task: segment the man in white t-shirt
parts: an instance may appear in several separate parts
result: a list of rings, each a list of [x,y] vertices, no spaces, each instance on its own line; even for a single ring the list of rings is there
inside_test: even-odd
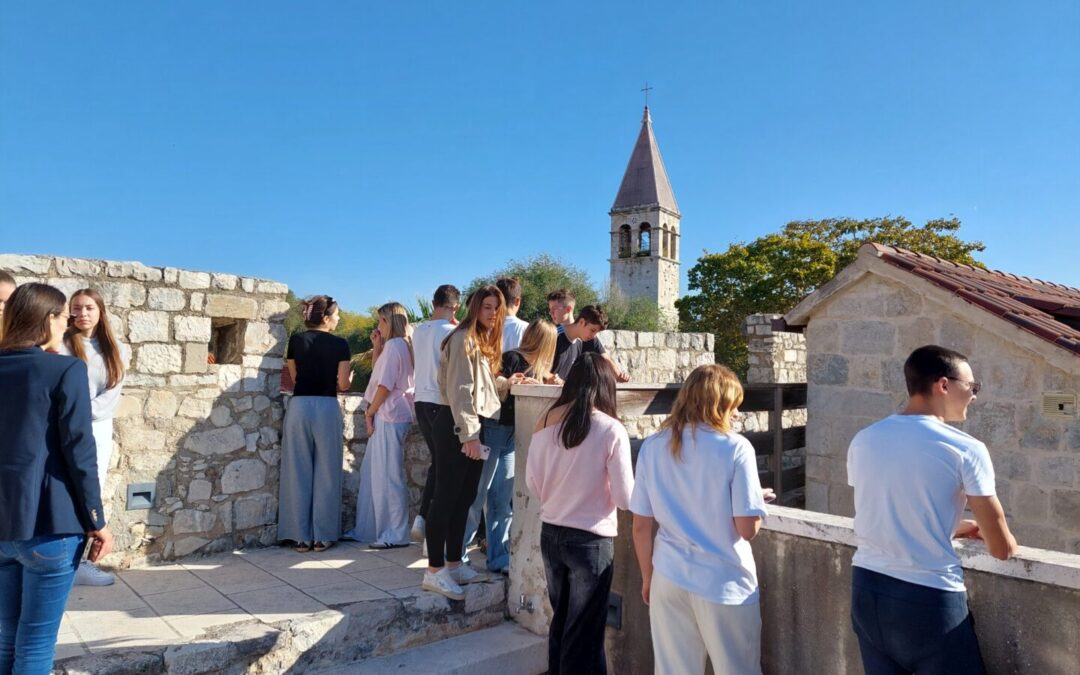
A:
[[[438,287],[433,296],[431,317],[417,326],[413,333],[412,341],[414,356],[414,398],[417,423],[429,449],[431,460],[426,479],[418,514],[412,526],[411,535],[414,539],[423,540],[425,533],[425,522],[434,493],[435,457],[432,424],[436,408],[440,401],[440,392],[437,380],[443,340],[453,331],[456,325],[455,315],[460,305],[460,293],[455,286],[446,284]]]
[[[961,537],[983,539],[991,556],[1004,560],[1014,555],[1016,545],[995,492],[994,470],[984,443],[946,423],[962,422],[980,387],[964,354],[931,344],[913,351],[903,367],[910,400],[904,410],[860,431],[850,443],[847,461],[849,484],[854,487],[857,550],[853,559],[852,620],[867,675],[890,673],[984,673],[984,668],[968,607],[961,563],[953,548],[952,539]],[[965,505],[973,512],[974,520],[962,518]]]
[[[515,277],[505,277],[497,280],[495,284],[503,294],[506,306],[506,317],[504,323],[502,349],[504,353],[518,348],[528,324],[527,322],[517,317],[522,301],[522,287],[519,279]]]

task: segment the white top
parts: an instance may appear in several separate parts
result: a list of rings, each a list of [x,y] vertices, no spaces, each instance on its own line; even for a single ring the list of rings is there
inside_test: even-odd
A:
[[[375,363],[369,384],[370,399],[366,391],[365,397],[370,405],[379,386],[386,388],[389,392],[375,414],[376,419],[392,423],[409,423],[413,421],[414,373],[413,363],[409,351],[409,346],[403,338],[395,337],[386,342],[378,359]]]
[[[617,537],[617,508],[628,509],[634,483],[628,432],[619,421],[599,411],[592,411],[590,431],[581,444],[571,449],[564,448],[560,439],[561,424],[552,424],[533,434],[528,451],[526,470],[526,486],[540,499],[540,517],[543,522],[587,531],[606,537]]]
[[[853,559],[854,565],[908,582],[948,591],[965,591],[960,560],[954,550],[952,536],[962,517],[967,496],[991,496],[995,494],[995,478],[990,456],[985,445],[968,434],[931,416],[897,414],[886,418],[858,432],[849,445],[847,462],[848,482],[854,487],[855,507],[854,527],[858,548]]]
[[[440,403],[441,398],[438,382],[438,374],[441,357],[441,346],[444,339],[454,330],[455,326],[450,321],[442,319],[432,319],[415,326],[412,339],[415,358],[414,371],[414,381],[415,385],[414,398],[415,402]]]
[[[703,425],[684,427],[680,459],[675,460],[669,448],[672,431],[666,429],[649,437],[643,442],[638,455],[631,509],[634,513],[655,518],[659,525],[653,555],[654,569],[680,587],[713,603],[728,605],[749,605],[759,602],[756,568],[749,541],[740,537],[732,519],[736,516],[767,516],[766,508],[758,475],[755,450],[747,438],[735,433],[722,433]]]
[[[502,349],[504,353],[510,351],[519,347],[525,331],[529,323],[514,316],[507,316],[505,319],[503,332]]]
[[[123,386],[123,379],[111,389],[106,388],[108,377],[105,361],[97,338],[83,338],[82,342],[86,357],[91,400],[92,418],[94,422],[113,419],[121,398]],[[125,372],[130,364],[131,349],[124,343],[119,343],[120,353]],[[71,356],[72,354],[65,341],[59,349],[60,353]]]

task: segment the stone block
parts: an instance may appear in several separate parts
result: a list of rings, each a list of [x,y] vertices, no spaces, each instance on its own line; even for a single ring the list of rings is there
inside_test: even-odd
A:
[[[887,321],[874,321],[852,320],[844,322],[841,326],[841,353],[892,356],[895,347],[896,327]]]
[[[180,345],[164,344],[146,344],[139,347],[136,353],[136,369],[144,373],[155,374],[166,374],[180,371],[182,366],[182,357]]]
[[[125,387],[129,388],[150,387],[165,387],[167,380],[163,377],[134,372],[129,372],[125,374],[124,383]]]
[[[147,307],[152,310],[158,310],[175,311],[183,309],[187,305],[187,300],[182,290],[171,288],[152,288],[148,291],[147,302]]]
[[[179,405],[176,396],[170,391],[151,391],[147,398],[145,413],[147,417],[156,418],[172,418],[176,413]]]
[[[817,317],[810,321],[806,327],[805,332],[806,342],[810,353],[840,353],[840,322],[829,318]]]
[[[210,420],[216,427],[225,427],[232,423],[233,419],[230,409],[226,405],[221,405],[213,408],[210,415]]]
[[[255,280],[251,278],[242,278],[240,284],[241,282],[241,287],[244,292],[250,293],[254,292],[255,288]]]
[[[191,290],[202,289],[206,289],[210,287],[211,277],[209,273],[183,270],[179,270],[177,283],[182,288]]]
[[[173,387],[191,387],[203,385],[212,385],[216,384],[218,379],[216,374],[184,374],[182,375],[173,375],[169,377],[169,385]],[[207,396],[207,391],[213,391],[211,397],[215,397],[221,393],[216,390],[202,390],[195,395],[202,397]]]
[[[834,483],[829,484],[829,513],[849,517],[854,517],[854,495],[853,488],[845,483]]]
[[[200,675],[205,673],[224,672],[230,663],[232,647],[228,642],[199,642],[169,646],[164,653],[164,662],[166,670],[170,675]]]
[[[1031,474],[1031,470],[1029,460],[1025,454],[1014,452],[996,452],[992,455],[992,459],[996,474],[1007,480],[1026,481],[1030,480]]]
[[[977,400],[968,409],[968,420],[961,426],[965,431],[986,443],[991,449],[1003,446],[1017,446],[1017,430],[1016,423],[1017,407],[1013,403]]]
[[[1045,457],[1038,460],[1037,471],[1039,485],[1053,487],[1073,487],[1076,483],[1076,476],[1080,466],[1080,461],[1073,457],[1067,456],[1057,456],[1055,457]]]
[[[1018,426],[1022,433],[1020,441],[1021,448],[1035,448],[1050,451],[1055,451],[1061,448],[1064,437],[1063,426],[1060,421],[1047,419],[1043,417],[1034,404],[1020,409],[1018,416]]]
[[[905,356],[918,347],[934,343],[936,338],[936,326],[931,319],[923,317],[897,321],[898,332],[897,347],[897,354]]]
[[[909,288],[898,285],[891,285],[892,292],[884,295],[885,308],[885,317],[909,316],[919,314],[923,308],[923,302],[921,296]]]
[[[128,453],[152,450],[164,450],[166,441],[166,434],[158,430],[135,426],[120,426],[120,437],[123,450]]]
[[[209,500],[212,492],[212,485],[208,480],[196,479],[191,482],[188,488],[187,499],[188,502],[201,501]]]
[[[242,412],[250,410],[253,408],[253,401],[251,396],[242,396],[232,400],[232,406],[234,411],[238,412]]]
[[[215,273],[212,276],[212,286],[216,289],[232,291],[236,289],[239,284],[239,277],[231,274]]]
[[[261,411],[266,409],[270,407],[271,403],[270,399],[266,396],[262,395],[254,396],[254,409],[257,411]]]
[[[233,522],[235,530],[240,530],[272,524],[275,522],[277,514],[277,504],[273,496],[268,494],[255,494],[236,499],[233,505]]]
[[[181,342],[201,342],[208,343],[211,337],[211,319],[207,317],[193,316],[175,316],[173,319],[175,340]]]
[[[138,281],[149,282],[163,281],[163,272],[162,268],[152,267],[134,261],[131,265],[131,276]]]
[[[192,509],[180,509],[173,514],[172,530],[176,534],[205,533],[211,531],[217,522],[217,517],[211,512]]]
[[[103,275],[104,269],[104,262],[96,260],[56,257],[55,260],[57,271],[60,275],[65,276],[95,277]]]
[[[246,392],[262,392],[267,390],[267,380],[268,374],[264,371],[253,369],[245,369],[243,381],[243,390]]]
[[[242,296],[218,294],[211,294],[206,297],[205,310],[206,316],[251,320],[257,319],[258,311],[258,303],[254,299]]]
[[[201,292],[195,292],[191,294],[189,307],[192,311],[203,312],[204,307],[205,294]]]
[[[277,282],[262,280],[258,280],[255,287],[255,292],[262,294],[277,294],[284,295],[288,293],[288,289],[287,285]]]
[[[114,310],[121,309],[127,309],[140,306],[146,301],[146,288],[140,284],[123,281],[108,281],[93,284],[95,288],[100,292],[107,306]]]
[[[1051,496],[1051,511],[1056,525],[1072,532],[1080,532],[1080,491],[1065,489],[1054,489]]]
[[[264,487],[266,480],[266,465],[259,459],[240,459],[232,462],[226,466],[221,475],[221,489],[224,494],[230,494],[249,491]]]
[[[109,277],[120,278],[131,277],[133,272],[133,264],[129,262],[115,261],[105,261],[105,275]]]
[[[225,428],[208,430],[189,434],[184,443],[184,448],[202,455],[223,455],[244,448],[246,444],[244,431],[238,424]]]
[[[810,354],[808,365],[807,377],[810,383],[825,385],[846,385],[848,381],[848,362],[845,357],[834,354],[819,354]]]
[[[165,267],[163,270],[163,281],[167,284],[176,284],[178,280],[179,274],[179,269],[170,267]]]
[[[169,315],[161,311],[131,311],[128,315],[128,340],[133,343],[146,342],[169,342]]]
[[[1012,499],[1012,513],[1017,519],[1033,523],[1044,523],[1049,515],[1050,493],[1038,486],[1024,483],[1016,483],[1013,488],[1014,492]]]
[[[45,256],[6,254],[0,254],[0,269],[7,271],[14,275],[44,275],[48,274],[52,264],[52,258]]]
[[[172,556],[176,558],[187,556],[197,551],[209,543],[209,540],[204,538],[191,536],[183,538],[173,542]]]
[[[204,342],[192,342],[184,345],[184,362],[183,369],[185,373],[204,373],[208,368],[208,344]]]
[[[217,365],[218,383],[222,390],[228,392],[237,392],[241,391],[241,382],[243,375],[243,370],[242,366],[236,365]]]
[[[122,396],[115,415],[116,418],[126,418],[135,417],[142,414],[142,410],[144,399],[125,392]]]
[[[274,356],[283,356],[288,336],[283,323],[248,322],[245,334],[245,353],[250,354]]]
[[[938,322],[938,339],[937,344],[960,352],[964,354],[973,354],[974,328],[964,320],[949,312],[942,314]]]

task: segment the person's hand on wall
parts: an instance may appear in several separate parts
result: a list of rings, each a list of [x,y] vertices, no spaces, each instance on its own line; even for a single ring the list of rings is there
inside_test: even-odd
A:
[[[962,519],[954,532],[953,538],[963,538],[980,539],[982,538],[979,531],[979,527],[976,521],[971,519]]]

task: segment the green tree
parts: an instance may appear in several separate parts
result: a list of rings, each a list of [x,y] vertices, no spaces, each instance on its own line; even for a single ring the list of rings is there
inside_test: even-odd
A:
[[[547,254],[541,254],[528,258],[510,260],[502,267],[486,275],[475,278],[468,286],[462,299],[463,305],[468,295],[481,286],[494,283],[499,277],[517,277],[522,285],[522,304],[518,316],[523,320],[531,322],[536,319],[548,317],[547,295],[552,291],[561,288],[568,288],[575,296],[578,307],[596,303],[599,297],[586,272]]]
[[[683,297],[677,302],[682,330],[714,333],[716,359],[744,375],[748,366],[746,343],[742,332],[744,319],[753,313],[784,313],[856,259],[859,247],[868,242],[896,246],[962,263],[981,265],[972,255],[986,248],[980,241],[963,241],[958,235],[961,223],[957,218],[931,220],[919,228],[903,217],[886,217],[863,220],[835,219],[790,222],[779,233],[766,235],[748,243],[734,243],[723,253],[704,253],[689,271],[689,290],[697,293]]]

